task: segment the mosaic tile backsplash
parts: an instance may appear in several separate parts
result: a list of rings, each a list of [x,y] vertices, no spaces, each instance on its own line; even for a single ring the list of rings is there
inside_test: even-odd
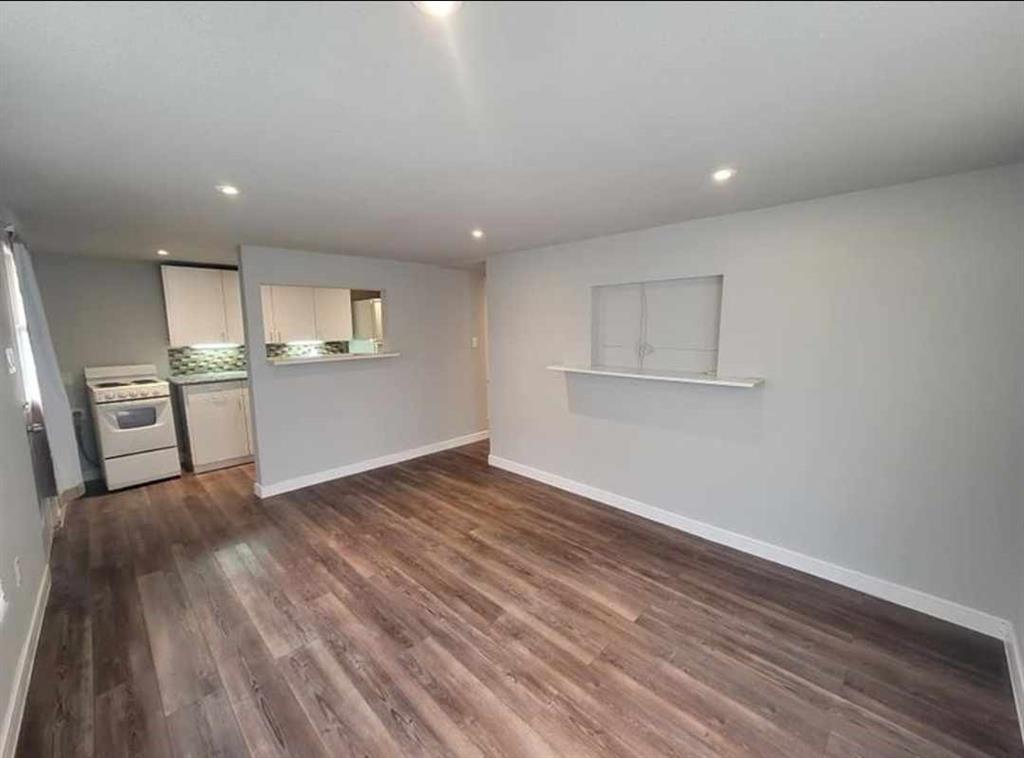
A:
[[[323,342],[304,344],[266,344],[267,358],[278,358],[285,357],[289,358],[308,357],[313,357],[325,355],[344,354],[348,352],[348,342],[342,341],[338,342]]]
[[[172,375],[187,375],[213,373],[225,371],[247,371],[247,358],[245,346],[235,346],[222,348],[195,348],[191,347],[169,348],[168,355]],[[266,344],[266,354],[268,358],[291,357],[312,357],[324,355],[343,354],[348,353],[348,344],[344,341],[303,344]]]
[[[200,348],[184,347],[167,349],[171,373],[175,375],[185,375],[231,371],[247,370],[247,361],[246,350],[244,346],[235,346],[222,348]]]

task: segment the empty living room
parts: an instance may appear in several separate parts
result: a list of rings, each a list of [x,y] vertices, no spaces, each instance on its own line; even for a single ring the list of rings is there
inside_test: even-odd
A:
[[[0,2],[0,758],[517,758],[1024,758],[1024,2]]]

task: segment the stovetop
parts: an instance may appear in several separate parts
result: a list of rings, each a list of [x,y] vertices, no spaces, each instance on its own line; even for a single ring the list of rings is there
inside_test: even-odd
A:
[[[156,367],[147,363],[137,365],[87,368],[85,374],[87,387],[94,402],[99,403],[165,397],[170,395],[168,382],[156,376]]]
[[[122,387],[136,385],[143,385],[160,384],[162,380],[155,378],[145,378],[143,379],[113,380],[94,383],[89,386],[100,388]]]

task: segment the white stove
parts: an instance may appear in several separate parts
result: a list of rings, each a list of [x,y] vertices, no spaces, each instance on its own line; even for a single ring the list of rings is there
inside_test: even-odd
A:
[[[112,490],[179,475],[181,471],[176,432],[168,382],[159,378],[152,364],[86,368],[85,376],[107,487]]]

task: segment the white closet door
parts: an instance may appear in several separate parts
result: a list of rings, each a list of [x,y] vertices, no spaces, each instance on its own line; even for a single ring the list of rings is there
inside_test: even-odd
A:
[[[721,306],[722,276],[711,276],[679,279],[644,284],[646,303],[646,321],[645,340],[647,344],[642,366],[647,369],[695,372],[716,372]]]
[[[601,366],[637,368],[639,362],[638,349],[641,338],[642,290],[641,285],[596,286],[593,291],[593,307],[592,364]]]
[[[208,343],[219,343],[227,341],[227,330],[221,270],[176,266],[161,266],[170,345],[176,347]]]
[[[309,341],[317,339],[314,298],[314,288],[299,286],[275,286],[273,288],[273,311],[277,342]]]
[[[317,339],[328,341],[347,341],[352,339],[353,333],[353,322],[351,296],[351,290],[342,288],[314,288],[314,301]]]

